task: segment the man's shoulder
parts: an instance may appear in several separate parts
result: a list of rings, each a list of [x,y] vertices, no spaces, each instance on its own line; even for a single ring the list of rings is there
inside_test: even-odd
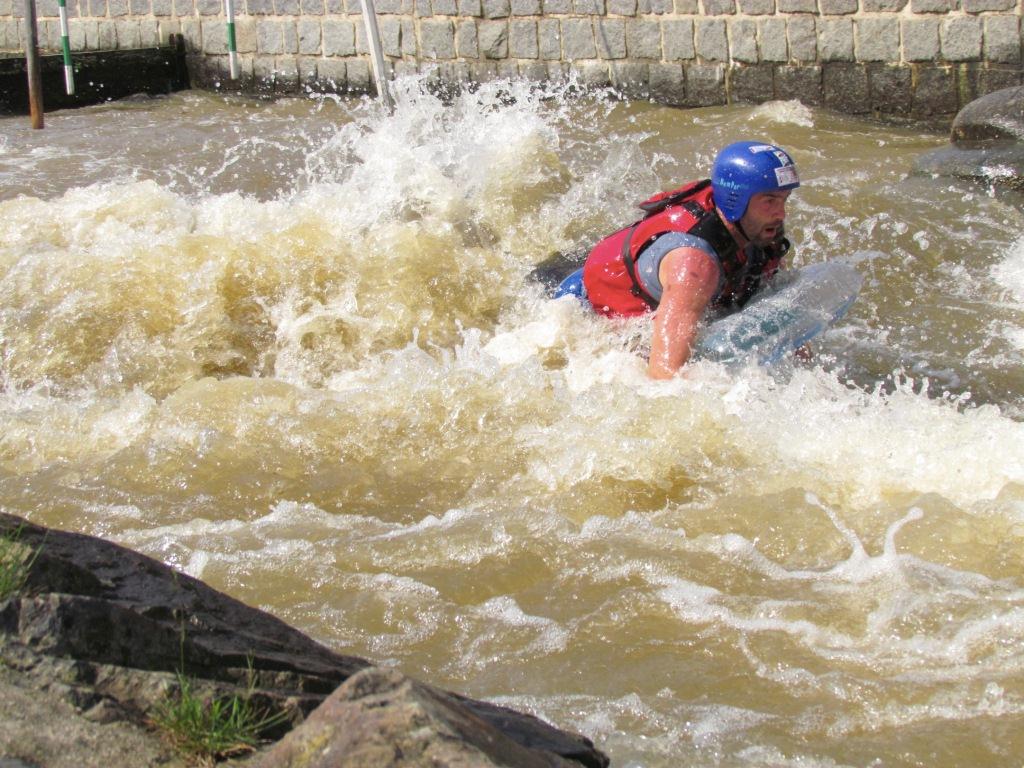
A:
[[[717,285],[721,277],[721,266],[715,254],[710,249],[688,244],[682,244],[667,252],[662,262],[661,269],[662,282],[667,286],[673,282],[691,282],[695,280]]]

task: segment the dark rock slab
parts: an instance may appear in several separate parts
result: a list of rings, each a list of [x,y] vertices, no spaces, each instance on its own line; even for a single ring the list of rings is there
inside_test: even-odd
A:
[[[98,538],[39,527],[0,513],[0,535],[21,528],[19,541],[39,552],[22,593],[0,603],[0,664],[48,693],[58,693],[89,721],[107,723],[123,720],[139,722],[175,687],[177,671],[182,671],[210,696],[226,696],[252,689],[255,703],[268,712],[285,712],[290,718],[267,737],[278,738],[305,718],[354,675],[374,669],[368,660],[334,653],[273,616],[231,598],[150,558]],[[556,729],[537,718],[374,670],[346,690],[364,700],[372,688],[380,696],[413,696],[436,726],[438,743],[460,738],[481,755],[482,745],[500,744],[494,759],[514,759],[520,762],[449,763],[453,765],[568,766],[606,767],[609,760],[584,737]],[[420,743],[415,735],[401,733],[393,727],[394,747]],[[103,768],[122,768],[108,762]]]
[[[19,540],[40,551],[26,583],[27,596],[0,608],[0,630],[39,654],[99,664],[171,673],[183,668],[191,676],[233,683],[241,682],[238,673],[250,664],[283,689],[326,696],[353,673],[370,665],[366,660],[336,654],[274,617],[231,598],[190,577],[138,553],[94,537],[42,528],[25,523]],[[0,532],[15,529],[23,521],[0,514]]]

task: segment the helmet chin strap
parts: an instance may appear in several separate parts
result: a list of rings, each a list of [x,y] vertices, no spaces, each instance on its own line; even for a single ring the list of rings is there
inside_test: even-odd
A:
[[[724,221],[726,224],[736,228],[748,243],[752,242],[742,225],[740,219],[733,221],[729,220],[721,209],[717,209],[718,214],[720,219]]]
[[[752,240],[743,227],[740,219],[738,219],[733,223],[748,243],[752,242]]]

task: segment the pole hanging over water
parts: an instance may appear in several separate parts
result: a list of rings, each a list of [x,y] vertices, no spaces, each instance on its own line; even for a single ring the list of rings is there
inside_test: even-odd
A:
[[[65,78],[66,92],[69,96],[75,94],[75,86],[69,39],[69,31],[66,4],[66,0],[58,0],[58,4],[63,62]]]
[[[372,57],[372,62],[376,86],[379,98],[383,101],[389,112],[393,111],[395,105],[387,85],[384,72],[384,62],[375,8],[373,0],[361,0],[364,20]]]
[[[26,33],[25,46],[26,64],[31,125],[33,129],[40,129],[44,128],[43,107],[43,99],[40,64],[38,48],[38,36],[35,0],[25,0],[25,13]]]
[[[227,42],[229,61],[229,74],[231,79],[236,80],[239,76],[239,65],[237,49],[235,18],[234,0],[225,0],[225,10],[227,33]]]

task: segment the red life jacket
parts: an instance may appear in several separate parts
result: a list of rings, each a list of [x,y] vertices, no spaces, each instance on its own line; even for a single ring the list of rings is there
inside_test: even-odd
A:
[[[583,269],[583,279],[587,296],[595,311],[608,316],[637,316],[656,309],[658,302],[643,289],[636,276],[636,262],[641,252],[663,234],[673,232],[692,234],[707,241],[718,256],[723,275],[723,285],[712,305],[719,307],[742,307],[758,289],[763,279],[769,278],[779,269],[782,259],[789,248],[789,241],[783,237],[768,247],[754,249],[749,260],[738,248],[736,242],[715,210],[710,179],[689,183],[677,189],[659,193],[639,205],[645,212],[644,218],[610,235],[597,243],[588,256]]]

